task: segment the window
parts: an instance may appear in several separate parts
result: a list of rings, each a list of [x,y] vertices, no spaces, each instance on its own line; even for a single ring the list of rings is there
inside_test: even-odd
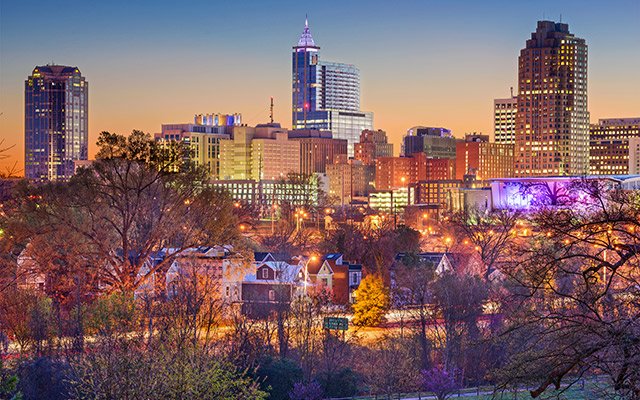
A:
[[[229,297],[230,295],[230,287],[228,284],[226,287],[226,296]]]
[[[263,268],[262,271],[262,278],[264,279],[268,279],[269,275],[268,268]]]
[[[275,291],[273,290],[269,290],[268,297],[269,295],[269,301],[275,301]]]

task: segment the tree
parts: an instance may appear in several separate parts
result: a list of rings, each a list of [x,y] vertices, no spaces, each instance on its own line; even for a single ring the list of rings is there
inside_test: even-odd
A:
[[[407,306],[407,313],[420,345],[421,353],[421,360],[422,368],[428,368],[431,363],[431,359],[432,342],[429,333],[429,327],[432,323],[431,310],[432,297],[431,285],[436,277],[435,272],[435,268],[432,262],[424,260],[416,253],[409,252],[405,256],[396,266],[394,284],[394,294],[399,307]]]
[[[356,292],[356,302],[353,306],[354,312],[353,324],[361,326],[376,326],[385,321],[385,314],[390,304],[388,291],[385,287],[381,277],[374,275],[367,275],[362,280]]]
[[[465,348],[465,344],[472,343],[480,338],[479,319],[483,312],[483,304],[487,297],[487,284],[479,278],[467,275],[457,275],[450,272],[446,272],[432,283],[433,298],[432,311],[430,315],[434,318],[433,325],[436,338],[442,351],[443,368],[452,373],[457,369],[464,372],[465,360],[469,353],[469,347]]]
[[[610,180],[583,179],[574,181],[570,186],[574,201],[571,208],[549,204],[532,214],[532,224],[537,227],[533,236],[521,245],[517,257],[505,271],[508,279],[509,295],[506,302],[510,316],[503,337],[518,345],[518,351],[509,353],[506,366],[495,374],[506,385],[522,382],[535,382],[538,387],[530,392],[533,397],[539,396],[552,384],[557,390],[563,382],[574,383],[579,376],[594,373],[608,376],[610,387],[619,395],[626,398],[640,398],[640,327],[637,322],[640,318],[640,265],[637,260],[640,241],[640,215],[639,198],[636,192],[616,189]]]
[[[507,259],[511,249],[516,241],[515,230],[522,214],[517,211],[508,211],[502,210],[486,211],[475,208],[468,208],[463,212],[456,213],[449,217],[449,225],[452,229],[454,235],[460,238],[466,238],[479,254],[484,268],[482,275],[486,281],[491,275],[502,261]]]
[[[295,383],[292,390],[289,394],[290,400],[322,400],[322,389],[318,382],[314,381],[309,382],[306,386],[302,381]]]
[[[286,359],[275,359],[268,356],[260,365],[256,371],[256,375],[260,378],[262,389],[269,393],[269,398],[275,400],[285,400],[289,399],[289,394],[294,388],[295,383],[301,381],[302,373],[300,367],[290,360]]]
[[[456,380],[455,373],[451,373],[444,368],[440,367],[435,367],[431,369],[422,371],[421,383],[422,389],[428,392],[434,393],[438,400],[445,400],[456,391],[460,387]]]
[[[42,237],[59,237],[70,241],[78,250],[63,257],[59,264],[65,269],[83,265],[85,270],[94,271],[98,283],[94,286],[95,290],[132,292],[143,286],[162,286],[164,275],[175,258],[190,248],[232,244],[238,236],[231,200],[226,193],[207,184],[207,174],[205,170],[183,161],[189,150],[183,145],[172,142],[164,147],[151,140],[149,135],[134,130],[129,137],[102,132],[98,141],[98,158],[92,166],[81,170],[68,183],[53,183],[42,186],[27,188],[18,216],[30,230],[32,240]],[[47,252],[47,241],[43,240],[28,250],[28,255],[36,260],[39,253]]]

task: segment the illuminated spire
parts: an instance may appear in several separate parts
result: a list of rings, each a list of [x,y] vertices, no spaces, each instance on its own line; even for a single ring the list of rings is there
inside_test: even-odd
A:
[[[306,15],[305,17],[305,27],[296,48],[312,48],[317,49],[318,47],[316,46],[308,27],[308,19]]]

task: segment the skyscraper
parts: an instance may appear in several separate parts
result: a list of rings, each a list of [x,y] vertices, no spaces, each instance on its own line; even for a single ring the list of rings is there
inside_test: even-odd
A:
[[[88,160],[88,84],[77,67],[54,65],[36,66],[32,73],[25,82],[25,177],[42,180],[68,180],[74,173],[74,160]]]
[[[587,46],[584,39],[577,38],[569,32],[567,24],[548,21],[539,21],[536,30],[521,51],[519,58],[519,80],[518,107],[516,115],[515,165],[514,172],[516,177],[555,175],[581,175],[588,173],[589,161],[589,114],[587,110]]]
[[[373,113],[360,111],[360,72],[355,66],[348,64],[319,61],[319,54],[320,47],[316,45],[310,33],[306,20],[305,27],[297,45],[293,47],[292,60],[292,123],[293,129],[306,129],[329,130],[333,133],[333,139],[346,139],[348,143],[348,154],[353,157],[354,151],[354,145],[358,140],[362,131],[366,129],[373,129]]]

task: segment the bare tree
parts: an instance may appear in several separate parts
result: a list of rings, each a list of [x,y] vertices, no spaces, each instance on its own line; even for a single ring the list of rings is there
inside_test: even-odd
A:
[[[502,210],[486,211],[476,208],[469,208],[462,212],[456,213],[449,217],[449,225],[454,235],[463,240],[467,240],[479,254],[484,267],[483,274],[484,279],[488,280],[491,273],[495,271],[500,262],[508,258],[511,249],[515,242],[517,225],[522,216],[520,212],[516,211]]]
[[[519,255],[505,271],[509,279],[510,297],[507,302],[511,316],[504,336],[518,344],[520,351],[510,355],[509,362],[499,375],[506,383],[521,381],[537,382],[538,387],[530,393],[535,398],[552,385],[559,389],[562,382],[573,384],[577,377],[587,374],[603,374],[609,377],[611,386],[618,394],[628,398],[640,398],[640,375],[637,367],[640,363],[640,272],[638,258],[640,239],[640,211],[637,192],[614,189],[609,182],[603,180],[583,179],[572,183],[571,190],[576,200],[571,207],[549,205],[532,214],[532,222],[537,228],[534,237],[522,243]]]

